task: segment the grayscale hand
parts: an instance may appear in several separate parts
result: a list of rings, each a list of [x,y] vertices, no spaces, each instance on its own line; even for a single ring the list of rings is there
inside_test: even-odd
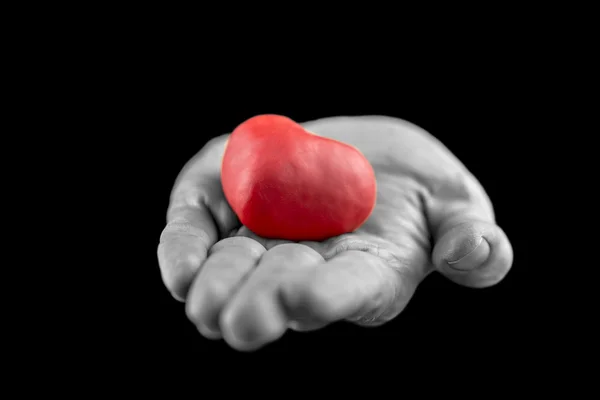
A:
[[[492,205],[482,186],[458,159],[435,138],[418,127],[402,120],[377,116],[363,117],[332,117],[304,123],[304,127],[314,133],[353,145],[365,155],[375,170],[378,189],[376,207],[367,222],[357,231],[320,242],[293,242],[260,238],[241,225],[224,198],[220,182],[220,164],[228,135],[213,139],[186,165],[176,182],[171,197],[166,226],[160,238],[158,257],[163,281],[175,298],[185,302],[188,317],[206,338],[222,338],[235,349],[246,351],[255,350],[281,337],[288,328],[301,331],[317,329],[336,321],[347,321],[366,326],[380,325],[397,316],[407,304],[420,282],[435,269],[458,284],[479,288],[491,286],[502,280],[512,266],[513,256],[511,244],[502,229],[496,225]]]

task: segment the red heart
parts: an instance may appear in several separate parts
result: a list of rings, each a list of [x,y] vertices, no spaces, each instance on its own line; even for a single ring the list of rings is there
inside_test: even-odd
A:
[[[354,231],[366,221],[375,206],[376,198],[376,182],[374,172],[369,162],[359,150],[347,144],[307,132],[304,128],[289,118],[277,115],[259,115],[246,120],[235,129],[229,138],[222,162],[221,181],[226,198],[242,224],[259,236],[297,241],[306,240],[316,241]]]

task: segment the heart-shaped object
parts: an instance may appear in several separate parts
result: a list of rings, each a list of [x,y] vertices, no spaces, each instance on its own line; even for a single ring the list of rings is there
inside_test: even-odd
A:
[[[366,221],[374,208],[376,200],[376,181],[373,169],[369,162],[359,150],[347,144],[311,133],[289,118],[278,115],[260,115],[251,118],[239,125],[230,135],[222,160],[221,179],[225,197],[242,224],[259,236],[297,241],[308,240],[317,241],[354,231]]]

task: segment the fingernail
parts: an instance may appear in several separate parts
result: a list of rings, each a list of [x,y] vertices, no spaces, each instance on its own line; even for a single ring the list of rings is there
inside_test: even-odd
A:
[[[454,260],[447,260],[448,265],[453,269],[464,271],[472,270],[480,266],[488,259],[490,251],[489,243],[482,236],[479,242],[474,249],[460,257],[460,252],[457,254],[458,258]]]

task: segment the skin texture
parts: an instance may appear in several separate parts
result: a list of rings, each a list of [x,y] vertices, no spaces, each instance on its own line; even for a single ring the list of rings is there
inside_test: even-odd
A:
[[[420,128],[402,120],[378,116],[326,118],[301,124],[315,134],[344,142],[359,149],[374,167],[377,181],[377,203],[370,217],[356,232],[335,237],[319,242],[296,242],[260,238],[240,224],[224,197],[220,182],[220,165],[228,135],[213,139],[186,165],[175,183],[167,216],[167,224],[160,238],[158,256],[163,282],[176,299],[186,302],[187,315],[204,337],[216,339],[222,338],[233,348],[244,351],[255,350],[281,337],[287,329],[306,331],[320,328],[332,322],[343,320],[366,326],[379,326],[395,317],[403,310],[418,286],[429,273],[436,270],[458,284],[476,288],[488,287],[501,281],[512,266],[513,252],[506,234],[495,223],[492,205],[482,186],[459,160],[435,138]]]

